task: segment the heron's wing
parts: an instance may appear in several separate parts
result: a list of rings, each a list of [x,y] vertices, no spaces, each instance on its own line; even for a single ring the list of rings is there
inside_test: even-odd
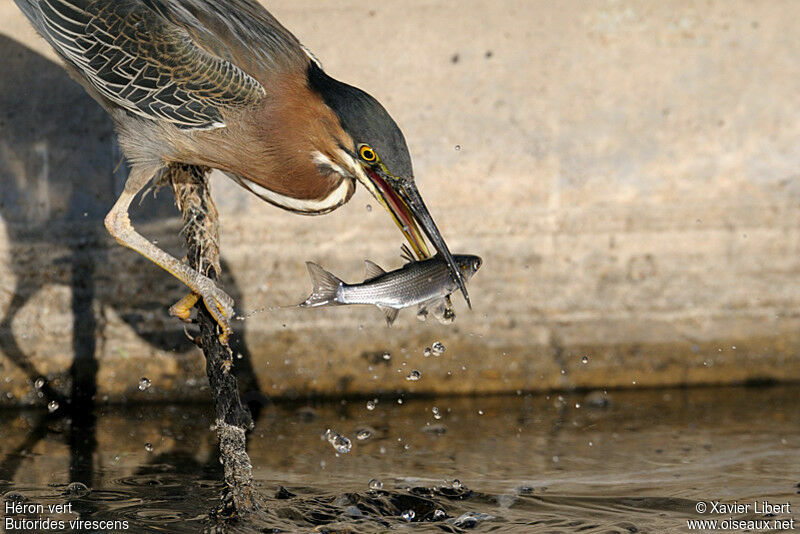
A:
[[[186,30],[198,46],[219,57],[229,60],[255,77],[264,85],[275,72],[305,72],[309,60],[316,61],[308,50],[256,0],[140,0],[172,22]]]
[[[259,82],[232,63],[199,48],[186,30],[170,21],[140,0],[101,1],[81,0],[38,0],[37,5],[40,11],[39,30],[64,58],[76,68],[104,98],[130,112],[154,120],[167,121],[185,129],[199,129],[225,126],[222,111],[252,105],[264,96],[264,90]]]

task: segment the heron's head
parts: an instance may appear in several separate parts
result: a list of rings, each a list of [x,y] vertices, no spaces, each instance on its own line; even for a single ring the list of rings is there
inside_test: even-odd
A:
[[[318,92],[337,116],[343,129],[352,140],[351,146],[339,145],[341,163],[377,200],[390,214],[420,260],[430,257],[431,253],[425,240],[425,235],[436,250],[444,257],[468,304],[470,303],[463,275],[422,199],[415,182],[411,160],[405,139],[400,129],[380,103],[366,92],[331,78],[312,62],[309,68],[308,78],[311,89]]]

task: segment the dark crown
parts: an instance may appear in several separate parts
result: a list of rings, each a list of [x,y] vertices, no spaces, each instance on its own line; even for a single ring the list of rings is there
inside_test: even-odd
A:
[[[404,178],[413,178],[413,169],[405,138],[394,120],[377,100],[362,90],[339,81],[327,75],[313,60],[309,66],[307,75],[309,87],[320,95],[324,101],[338,116],[343,129],[351,136],[357,145],[363,143],[370,145],[375,151],[392,174]]]

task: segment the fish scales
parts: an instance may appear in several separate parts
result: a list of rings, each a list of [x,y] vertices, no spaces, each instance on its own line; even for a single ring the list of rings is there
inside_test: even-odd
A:
[[[382,305],[395,308],[402,308],[418,304],[439,297],[443,297],[451,292],[456,288],[446,264],[436,260],[425,260],[421,262],[416,262],[405,269],[384,274],[362,284],[343,284],[337,299],[344,304],[367,304]]]

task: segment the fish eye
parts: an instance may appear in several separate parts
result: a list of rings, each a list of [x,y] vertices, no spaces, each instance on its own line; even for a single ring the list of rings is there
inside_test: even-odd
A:
[[[473,263],[473,269],[476,271],[481,267],[482,263],[482,262],[481,258],[476,258]]]
[[[377,159],[377,155],[373,149],[368,145],[362,145],[359,149],[359,154],[362,159],[363,160],[368,163],[374,163]]]

